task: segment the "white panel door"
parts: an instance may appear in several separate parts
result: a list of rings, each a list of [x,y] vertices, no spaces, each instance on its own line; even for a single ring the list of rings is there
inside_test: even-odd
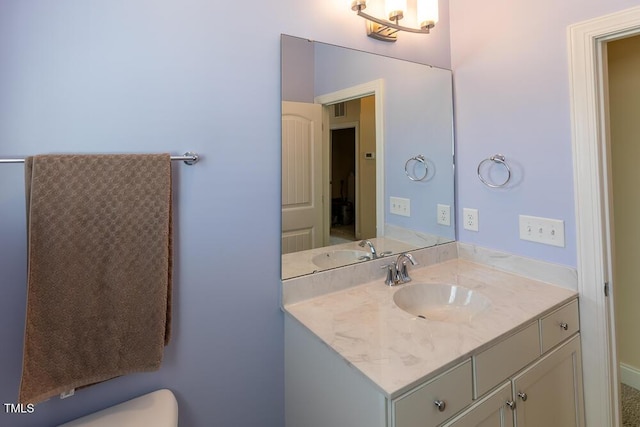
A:
[[[283,254],[322,246],[322,213],[322,105],[284,101],[282,105],[282,250]]]

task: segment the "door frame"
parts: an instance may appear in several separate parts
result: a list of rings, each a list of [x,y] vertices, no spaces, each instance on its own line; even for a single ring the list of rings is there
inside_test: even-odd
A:
[[[606,88],[606,68],[604,63],[606,43],[613,40],[640,34],[640,6],[621,11],[569,26],[568,33],[570,93],[577,251],[578,289],[580,296],[580,317],[583,347],[589,351],[582,351],[584,372],[585,402],[587,426],[620,426],[618,366],[616,350],[613,298],[605,295],[607,284],[612,284],[612,226],[608,146],[608,106]]]
[[[385,184],[384,171],[384,103],[383,101],[384,83],[383,79],[378,79],[331,93],[315,96],[314,102],[325,106],[373,95],[375,96],[375,104],[376,158],[376,236],[380,237],[384,236],[385,215],[384,182]]]

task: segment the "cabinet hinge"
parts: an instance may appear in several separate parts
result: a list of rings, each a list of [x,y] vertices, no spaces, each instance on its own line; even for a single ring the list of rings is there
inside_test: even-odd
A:
[[[608,297],[609,295],[609,284],[610,283],[606,282],[604,284],[604,291],[605,297]]]

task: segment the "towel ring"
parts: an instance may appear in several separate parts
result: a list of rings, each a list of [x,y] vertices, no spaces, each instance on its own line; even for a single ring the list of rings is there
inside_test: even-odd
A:
[[[405,172],[408,178],[413,181],[423,181],[427,177],[428,173],[428,168],[424,156],[420,154],[407,160],[405,164]],[[423,164],[425,169],[424,176],[418,177],[414,174],[409,172],[408,167],[412,160]]]
[[[509,166],[505,160],[505,156],[501,154],[496,154],[481,161],[478,165],[477,170],[477,174],[480,181],[489,187],[494,188],[498,188],[503,187],[510,181],[511,177],[511,170]],[[489,180],[484,178],[481,173],[481,169],[482,165],[489,161],[500,164],[506,169],[507,173],[507,178],[501,183],[494,183]]]

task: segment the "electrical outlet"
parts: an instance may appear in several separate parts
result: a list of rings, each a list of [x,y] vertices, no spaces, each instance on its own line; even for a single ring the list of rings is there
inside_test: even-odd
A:
[[[464,229],[472,231],[479,231],[478,210],[470,208],[463,208],[463,223]]]
[[[397,197],[390,197],[390,213],[410,217],[410,199]]]
[[[561,247],[565,247],[564,226],[564,222],[560,220],[538,217],[523,215],[519,215],[519,231],[520,239]]]
[[[448,205],[438,204],[437,207],[437,224],[443,225],[445,226],[449,226],[451,225],[450,216],[450,206]]]

